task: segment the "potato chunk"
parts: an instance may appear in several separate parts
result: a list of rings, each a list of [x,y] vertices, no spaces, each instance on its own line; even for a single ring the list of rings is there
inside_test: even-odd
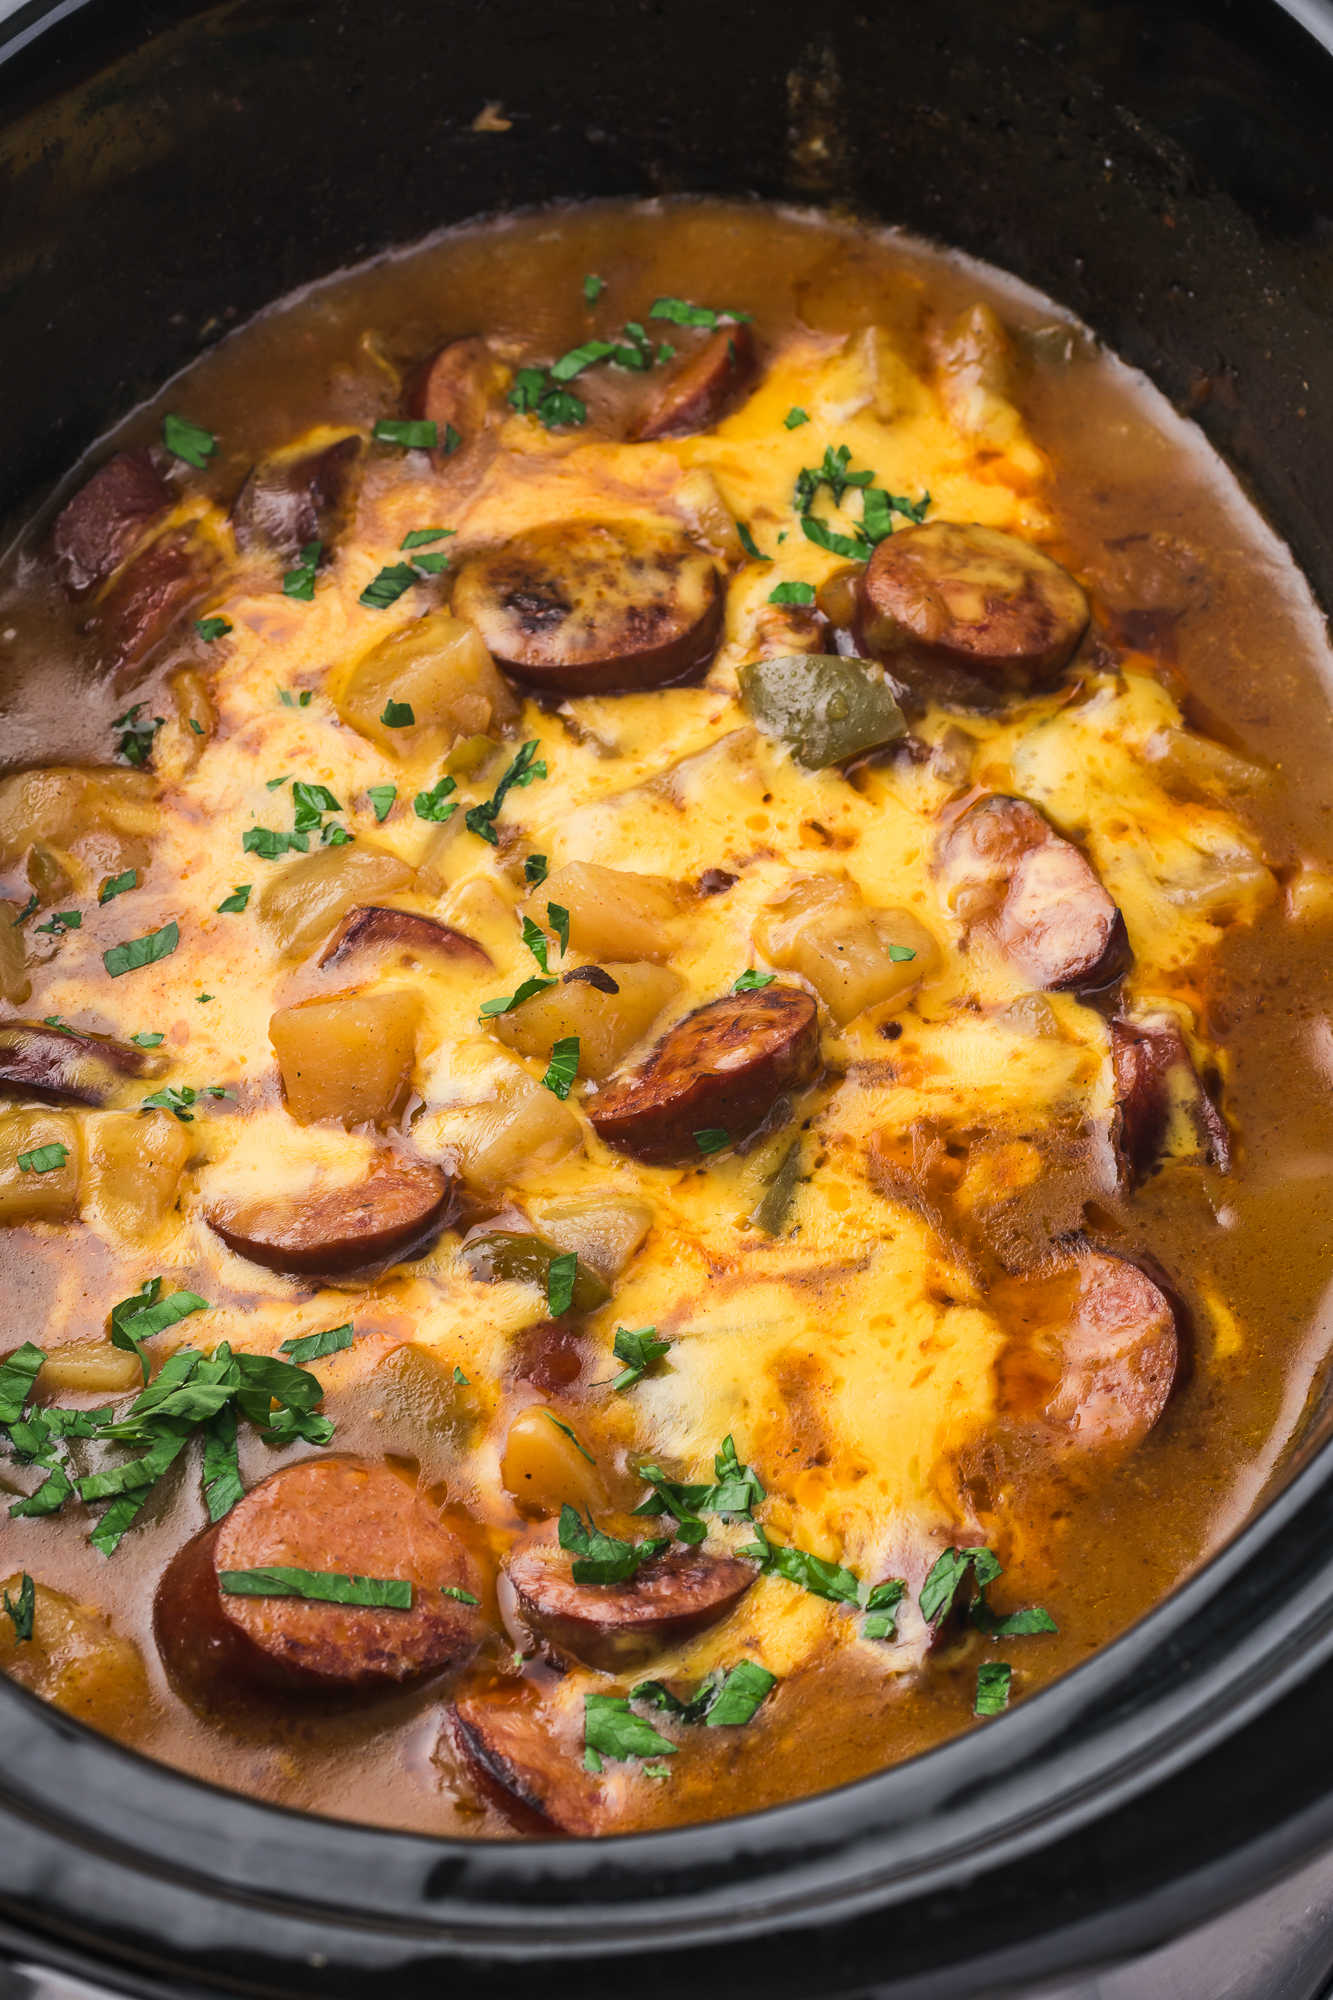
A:
[[[660,960],[669,956],[673,941],[667,930],[679,912],[668,888],[660,879],[612,869],[596,863],[574,862],[557,869],[523,907],[532,919],[550,931],[547,907],[550,902],[569,911],[569,943],[574,950],[600,960]]]
[[[414,880],[414,869],[397,857],[360,840],[355,843],[325,848],[286,867],[264,890],[259,901],[259,915],[293,957],[309,951],[356,905],[376,903],[385,896],[409,888]]]
[[[621,1275],[648,1235],[653,1219],[653,1210],[643,1201],[623,1197],[611,1188],[599,1194],[560,1198],[533,1207],[532,1216],[541,1236],[560,1252],[574,1251],[582,1262],[609,1284]]]
[[[173,711],[154,741],[153,760],[155,768],[163,778],[178,781],[193,770],[216,725],[216,716],[204,677],[195,669],[185,669],[172,675],[169,682]]]
[[[78,1125],[72,1116],[55,1112],[22,1110],[0,1116],[0,1226],[36,1222],[64,1222],[74,1219],[78,1207],[79,1179]],[[63,1147],[66,1153],[62,1165],[42,1171],[39,1161],[21,1167],[20,1160],[49,1147]]]
[[[136,1647],[116,1633],[97,1609],[79,1604],[68,1596],[36,1583],[32,1638],[19,1641],[12,1619],[0,1614],[0,1669],[19,1684],[85,1722],[122,1738],[132,1735],[139,1723],[146,1722],[149,1696],[142,1660]],[[24,1580],[20,1571],[0,1581],[0,1590],[16,1603]]]
[[[516,1064],[511,1075],[504,1078],[494,1099],[472,1109],[459,1147],[463,1177],[469,1185],[482,1190],[495,1190],[520,1179],[527,1168],[546,1168],[564,1157],[582,1142],[582,1128],[570,1108]]]
[[[0,867],[8,868],[32,848],[43,850],[42,868],[73,884],[79,871],[62,865],[72,852],[88,873],[118,873],[127,865],[142,866],[147,859],[147,838],[157,826],[157,781],[147,771],[53,767],[19,773],[0,781]],[[45,884],[34,877],[33,885],[45,899]],[[50,885],[52,894],[66,893],[53,879]]]
[[[543,1405],[534,1405],[519,1413],[509,1427],[501,1462],[501,1481],[521,1512],[531,1518],[552,1518],[567,1504],[590,1512],[607,1506],[606,1489],[596,1466],[557,1423],[555,1413]]]
[[[188,1129],[167,1112],[104,1112],[91,1115],[85,1122],[86,1159],[81,1201],[86,1218],[102,1225],[109,1233],[138,1243],[161,1227],[174,1203],[191,1144]]]
[[[80,1347],[58,1348],[50,1351],[39,1375],[39,1387],[57,1399],[69,1394],[115,1394],[142,1387],[141,1365],[137,1356],[113,1347],[108,1343],[95,1342]]]
[[[412,759],[443,755],[458,738],[494,734],[517,718],[520,706],[498,672],[477,630],[471,625],[444,612],[434,612],[385,639],[358,663],[345,685],[337,705],[342,720],[395,758]],[[390,702],[409,706],[415,721],[407,727],[391,728],[381,720]]]
[[[935,970],[940,950],[930,932],[909,912],[899,909],[869,909],[854,884],[831,875],[796,880],[781,901],[761,912],[753,930],[756,943],[773,965],[802,974],[822,999],[840,1027],[870,1007],[904,998]]]
[[[355,994],[304,1002],[276,1012],[270,1020],[270,1038],[276,1052],[288,1111],[299,1124],[307,1125],[323,1119],[339,1119],[347,1127],[368,1123],[386,1124],[401,1114],[409,1094],[420,1014],[420,999],[405,989],[372,994]]]
[[[576,1035],[579,1040],[579,1075],[600,1081],[609,1076],[636,1042],[648,1034],[657,1018],[683,988],[683,979],[669,968],[649,964],[613,963],[595,969],[614,992],[575,974],[492,1022],[495,1033],[508,1046],[527,1057],[546,1058],[557,1040]]]
[[[10,1005],[21,1005],[30,998],[32,987],[26,969],[26,947],[18,922],[21,906],[17,903],[0,900],[0,999]]]

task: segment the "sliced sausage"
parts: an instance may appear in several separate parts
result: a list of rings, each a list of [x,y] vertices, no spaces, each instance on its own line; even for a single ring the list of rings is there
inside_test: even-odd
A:
[[[148,447],[140,447],[115,454],[83,485],[57,516],[52,533],[52,548],[66,587],[74,597],[83,597],[106,581],[128,554],[150,523],[172,505],[173,494]]]
[[[460,568],[453,599],[454,614],[474,624],[497,664],[532,687],[564,696],[613,693],[662,687],[684,681],[708,665],[721,638],[725,598],[713,560],[675,531],[638,522],[574,522],[531,529],[499,548],[473,557]]]
[[[1230,1134],[1225,1121],[1200,1080],[1178,1021],[1168,1013],[1140,1021],[1114,1020],[1111,1024],[1111,1046],[1118,1110],[1117,1147],[1130,1185],[1149,1176],[1169,1153],[1179,1157],[1202,1156],[1221,1172],[1229,1171],[1231,1161]]]
[[[583,1769],[575,1745],[558,1743],[545,1717],[522,1695],[469,1696],[454,1703],[452,1714],[456,1742],[485,1794],[521,1832],[550,1835],[554,1831],[587,1836],[605,1830],[604,1785]]]
[[[719,327],[694,353],[677,358],[655,390],[633,434],[641,440],[684,436],[712,429],[741,401],[757,374],[758,360],[750,324],[742,322]]]
[[[442,1169],[428,1162],[386,1155],[363,1183],[286,1201],[269,1197],[218,1205],[206,1212],[211,1227],[234,1252],[269,1269],[292,1274],[322,1275],[370,1267],[422,1248],[446,1227],[453,1188]]]
[[[24,1021],[0,1023],[0,1090],[8,1088],[55,1103],[101,1106],[125,1079],[160,1075],[165,1066],[161,1058],[111,1037]]]
[[[1050,1325],[1050,1282],[1036,1281],[1023,1319],[1047,1322],[1043,1331],[1029,1335],[1003,1358],[999,1369],[1002,1405],[1021,1414],[1038,1416],[1084,1449],[1136,1445],[1157,1423],[1186,1366],[1185,1327],[1167,1292],[1133,1262],[1104,1252],[1090,1251],[1054,1284],[1063,1295],[1056,1324]]]
[[[472,1655],[484,1632],[478,1610],[446,1590],[480,1591],[475,1567],[464,1544],[414,1488],[383,1464],[326,1456],[285,1467],[254,1487],[221,1521],[178,1553],[162,1577],[154,1605],[154,1634],[171,1678],[189,1695],[235,1693],[238,1683],[311,1694],[361,1696],[389,1692],[445,1670]],[[303,1599],[229,1594],[219,1583],[225,1573],[271,1567],[291,1568],[322,1574],[411,1581],[411,1609],[373,1608]]]
[[[756,1579],[756,1567],[734,1558],[676,1544],[657,1558],[649,1558],[630,1581],[605,1585],[579,1584],[572,1581],[570,1557],[537,1547],[514,1558],[507,1571],[527,1623],[556,1649],[608,1674],[635,1669],[660,1652],[698,1634],[728,1615]]]
[[[818,1019],[814,998],[796,987],[777,985],[759,992],[729,995],[694,1011],[670,1030],[638,1073],[607,1087],[592,1100],[588,1116],[602,1140],[648,1163],[667,1164],[701,1159],[696,1133],[724,1131],[733,1142],[755,1130],[782,1094],[808,1085],[819,1069]]]
[[[406,414],[412,419],[433,421],[437,426],[440,456],[446,455],[446,435],[451,427],[464,447],[481,434],[491,413],[500,407],[509,375],[480,336],[472,335],[451,341],[424,363],[407,389]]]
[[[341,964],[357,952],[374,949],[382,953],[398,951],[400,963],[412,964],[424,957],[466,962],[482,970],[493,963],[488,953],[472,938],[423,914],[378,906],[359,906],[350,910],[335,930],[317,961],[321,968]]]
[[[90,628],[96,635],[99,659],[103,671],[113,676],[118,692],[138,679],[152,651],[165,639],[180,616],[205,593],[210,578],[199,553],[188,547],[186,535],[172,533],[159,539],[120,575],[98,607]]]
[[[1053,679],[1074,654],[1089,621],[1089,604],[1080,586],[1058,563],[1024,541],[989,527],[935,521],[890,535],[880,542],[860,579],[858,630],[864,648],[920,694],[968,704],[1026,692]]]
[[[993,796],[971,807],[944,838],[939,855],[950,906],[968,925],[989,935],[1006,958],[1038,989],[1095,992],[1110,986],[1127,970],[1132,958],[1123,918],[1081,850],[1056,834],[1035,806],[1018,799]]]
[[[360,452],[360,439],[351,435],[316,452],[267,460],[252,469],[233,504],[231,521],[239,549],[268,548],[284,558],[295,558],[310,542],[321,541],[325,560],[344,511],[352,474]]]

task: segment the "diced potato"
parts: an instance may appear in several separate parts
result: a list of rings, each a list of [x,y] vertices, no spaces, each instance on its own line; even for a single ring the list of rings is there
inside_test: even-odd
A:
[[[94,848],[88,865],[104,859],[109,848],[118,851],[127,840],[144,839],[157,828],[157,784],[154,777],[145,771],[54,767],[23,772],[0,781],[0,866],[8,867],[37,842],[59,850]]]
[[[519,1180],[528,1169],[544,1169],[559,1161],[582,1143],[582,1127],[568,1106],[516,1065],[511,1076],[505,1078],[494,1101],[473,1108],[459,1148],[462,1173],[469,1184],[481,1190],[497,1189]]]
[[[1186,729],[1166,728],[1157,731],[1146,744],[1143,753],[1166,790],[1229,796],[1250,793],[1260,788],[1271,775],[1264,767],[1203,736]]]
[[[599,1082],[611,1074],[634,1044],[647,1035],[657,1018],[683,988],[683,979],[670,968],[649,964],[611,962],[602,968],[620,989],[616,994],[607,994],[583,979],[570,980],[531,998],[510,1013],[494,1018],[491,1024],[498,1038],[521,1054],[541,1060],[549,1055],[556,1041],[573,1035],[579,1038],[579,1074]]]
[[[185,669],[171,676],[169,683],[173,710],[154,740],[153,763],[160,776],[175,782],[193,770],[216,725],[216,716],[204,677],[195,669]]]
[[[360,840],[354,843],[324,848],[286,867],[267,885],[259,900],[259,914],[290,955],[309,952],[354,905],[376,903],[388,895],[407,889],[414,881],[414,869],[397,857]]]
[[[189,1129],[167,1111],[94,1113],[85,1120],[85,1166],[81,1192],[84,1215],[115,1235],[137,1242],[160,1228],[173,1205],[191,1145]]]
[[[102,1613],[38,1582],[36,1586],[32,1639],[19,1641],[12,1619],[0,1614],[0,1669],[19,1684],[85,1722],[121,1737],[131,1736],[148,1718],[149,1690],[138,1648],[117,1634]],[[0,1581],[0,1590],[16,1603],[23,1581],[21,1571]]]
[[[610,1192],[558,1199],[534,1206],[531,1212],[540,1235],[560,1252],[575,1252],[581,1261],[610,1284],[621,1275],[646,1238],[653,1221],[653,1211],[647,1203]]]
[[[551,929],[546,907],[551,903],[568,910],[570,947],[596,960],[660,960],[669,956],[674,944],[669,930],[679,912],[667,885],[660,879],[617,870],[592,862],[574,862],[557,869],[525,904],[526,914],[547,930]]]
[[[997,1017],[1000,1023],[1018,1033],[1041,1039],[1064,1039],[1059,1018],[1050,1001],[1042,994],[1032,993],[1023,996],[1006,1007]]]
[[[83,873],[71,855],[42,843],[35,843],[28,853],[25,873],[42,906],[67,898],[76,893],[76,883],[82,879]]]
[[[501,1463],[501,1480],[522,1514],[532,1518],[550,1518],[558,1515],[566,1503],[587,1512],[602,1510],[607,1504],[606,1490],[598,1470],[579,1447],[559,1425],[569,1422],[543,1405],[533,1405],[521,1412],[509,1426]]]
[[[120,1350],[107,1343],[97,1343],[84,1346],[51,1350],[37,1380],[39,1387],[55,1396],[70,1394],[115,1394],[142,1387],[141,1363],[134,1354]]]
[[[0,1225],[70,1221],[77,1215],[79,1188],[79,1145],[77,1121],[70,1115],[56,1112],[20,1110],[0,1116]],[[20,1157],[56,1145],[66,1148],[63,1165],[46,1171],[20,1167]]]
[[[835,876],[821,876],[796,881],[783,900],[761,912],[753,930],[757,945],[774,966],[800,973],[814,987],[839,1025],[844,1025],[866,1009],[905,997],[938,967],[939,949],[931,933],[908,910],[867,908],[854,885]]]
[[[0,999],[11,1005],[21,1005],[31,997],[31,982],[25,970],[26,948],[23,934],[17,923],[21,906],[16,903],[0,900]]]
[[[1301,867],[1288,884],[1286,891],[1286,909],[1290,917],[1324,919],[1333,914],[1333,877],[1315,868]]]
[[[373,994],[354,994],[304,1002],[277,1012],[270,1019],[270,1037],[277,1056],[288,1112],[303,1126],[324,1119],[339,1119],[347,1127],[373,1122],[382,1126],[401,1114],[409,1095],[421,1009],[418,995],[402,988]]]
[[[465,1450],[471,1442],[477,1419],[476,1394],[469,1386],[454,1382],[452,1368],[428,1348],[410,1344],[396,1348],[377,1364],[364,1387],[380,1413],[375,1434],[382,1450],[408,1454],[430,1464]]]
[[[443,755],[457,739],[495,733],[519,717],[519,706],[473,626],[444,612],[434,612],[385,639],[354,667],[337,704],[342,720],[395,758],[414,759]],[[381,720],[390,701],[411,707],[414,724],[392,729]]]

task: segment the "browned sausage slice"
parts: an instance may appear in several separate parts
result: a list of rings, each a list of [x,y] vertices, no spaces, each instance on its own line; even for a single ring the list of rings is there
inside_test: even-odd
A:
[[[465,1546],[412,1487],[384,1465],[342,1458],[319,1458],[281,1469],[250,1491],[221,1522],[181,1550],[161,1579],[154,1607],[155,1636],[166,1666],[177,1684],[195,1696],[213,1689],[224,1699],[237,1682],[326,1695],[365,1696],[393,1690],[444,1670],[471,1655],[484,1631],[478,1611],[446,1589],[478,1594],[478,1578]],[[219,1586],[223,1573],[268,1567],[412,1582],[411,1609],[373,1608],[286,1597],[230,1595]]]
[[[1112,984],[1127,970],[1131,956],[1123,918],[1081,850],[1056,834],[1038,810],[1024,800],[995,796],[976,803],[948,833],[941,845],[941,863],[951,908],[968,924],[990,935],[1004,956],[1038,989],[1096,992]]]
[[[161,1058],[107,1036],[24,1021],[0,1023],[0,1091],[7,1087],[57,1103],[103,1105],[125,1077],[140,1078],[160,1075],[165,1066]]]
[[[172,506],[172,492],[148,448],[140,447],[115,454],[83,485],[57,516],[52,533],[52,548],[68,591],[81,598],[106,581],[127,555],[152,520]]]
[[[541,1547],[524,1552],[510,1563],[508,1573],[528,1624],[558,1650],[604,1672],[614,1673],[639,1667],[656,1654],[699,1633],[728,1615],[756,1579],[757,1569],[735,1558],[677,1545],[643,1565],[633,1580],[609,1585],[576,1584],[571,1578],[569,1557]]]
[[[406,400],[406,414],[411,418],[436,422],[441,455],[445,455],[447,431],[451,428],[465,447],[484,431],[490,413],[500,408],[509,375],[479,335],[452,340],[425,362],[410,385]]]
[[[1071,658],[1088,624],[1090,607],[1081,588],[1061,566],[1025,541],[991,528],[933,520],[882,539],[866,567],[860,583],[860,636],[865,649],[923,695],[968,702],[1021,693],[1051,680]]]
[[[360,451],[360,439],[350,435],[317,452],[266,461],[252,469],[234,502],[231,518],[237,544],[242,550],[264,546],[284,557],[295,557],[304,547],[317,540],[323,543],[325,560],[345,505],[351,476]]]
[[[207,588],[208,576],[199,552],[189,549],[184,534],[169,534],[159,539],[120,575],[95,613],[91,628],[96,632],[100,662],[104,670],[113,675],[117,691],[133,684],[155,648],[164,640],[179,617]]]
[[[696,1133],[723,1131],[734,1141],[753,1131],[784,1093],[804,1087],[819,1069],[818,1019],[814,998],[796,987],[777,985],[761,992],[727,996],[697,1010],[673,1026],[638,1073],[608,1086],[590,1101],[589,1117],[604,1141],[648,1163],[669,1164],[701,1159]]]
[[[684,436],[712,429],[739,403],[755,378],[758,362],[752,331],[747,323],[720,326],[694,353],[678,358],[655,391],[633,435],[642,440]]]
[[[323,1275],[369,1267],[422,1247],[445,1227],[453,1185],[440,1168],[428,1162],[387,1155],[360,1186],[336,1189],[290,1202],[266,1198],[217,1206],[206,1213],[211,1226],[231,1250],[267,1268],[285,1273]]]
[[[1142,1021],[1114,1020],[1111,1024],[1111,1047],[1119,1114],[1118,1147],[1130,1184],[1148,1177],[1167,1155],[1204,1157],[1221,1172],[1229,1171],[1231,1161],[1230,1134],[1225,1121],[1200,1080],[1178,1021],[1168,1013]]]
[[[1093,1250],[1053,1284],[1063,1293],[1055,1326],[1050,1325],[1051,1281],[1036,1281],[1024,1319],[1048,1322],[1045,1331],[1030,1335],[1000,1363],[1001,1401],[1009,1409],[1043,1418],[1083,1448],[1136,1445],[1157,1424],[1184,1369],[1184,1338],[1174,1305],[1163,1290],[1132,1261]]]
[[[672,529],[628,521],[560,523],[530,530],[497,549],[473,557],[460,569],[452,603],[454,614],[474,624],[498,666],[537,689],[568,696],[657,688],[686,680],[709,664],[721,637],[725,599],[713,560]]]
[[[602,1785],[582,1769],[576,1747],[557,1743],[545,1718],[531,1703],[515,1696],[474,1696],[456,1701],[452,1713],[457,1743],[488,1796],[522,1832],[551,1834],[554,1830],[582,1836],[606,1830]]]
[[[350,910],[335,930],[317,962],[321,968],[341,964],[357,952],[373,949],[385,953],[397,950],[402,964],[415,963],[423,956],[470,963],[480,969],[493,963],[488,953],[475,940],[423,914],[378,906],[359,906]]]

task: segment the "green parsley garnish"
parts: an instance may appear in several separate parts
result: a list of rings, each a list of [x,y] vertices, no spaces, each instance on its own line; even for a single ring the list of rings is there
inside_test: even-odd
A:
[[[438,448],[438,426],[434,420],[379,419],[373,427],[372,436],[376,442],[393,445],[405,449],[432,450]]]
[[[914,960],[916,953],[914,949],[891,943],[888,949],[891,962],[905,962]]]
[[[557,983],[555,979],[534,976],[521,984],[512,995],[498,997],[484,1002],[479,1009],[479,1018],[484,1020],[504,1014],[523,1004],[526,1000],[548,989]]]
[[[193,1292],[182,1290],[160,1298],[162,1281],[160,1276],[144,1282],[137,1293],[121,1301],[113,1307],[110,1316],[110,1337],[113,1347],[136,1355],[141,1364],[145,1387],[149,1381],[150,1363],[141,1343],[196,1312],[209,1309],[207,1302]]]
[[[668,1538],[650,1538],[637,1544],[609,1537],[595,1527],[590,1512],[586,1525],[574,1506],[565,1503],[561,1511],[558,1534],[560,1547],[576,1556],[571,1572],[574,1583],[602,1585],[631,1580],[642,1564],[669,1546]]]
[[[119,755],[135,767],[142,767],[147,761],[151,752],[156,730],[164,724],[165,718],[157,717],[141,723],[137,719],[143,703],[136,703],[112,723],[112,727],[123,732],[117,748]]]
[[[709,1155],[719,1152],[730,1144],[729,1134],[721,1128],[706,1128],[693,1133],[696,1145],[701,1153]]]
[[[783,420],[784,426],[789,432],[809,422],[810,420],[807,412],[798,406],[792,406]]]
[[[428,791],[419,792],[414,798],[414,812],[419,819],[429,822],[447,822],[457,810],[460,802],[450,796],[457,790],[456,780],[451,776],[444,776]]]
[[[411,1610],[414,1588],[409,1580],[349,1576],[276,1565],[237,1571],[218,1572],[218,1586],[224,1594],[252,1597],[288,1597],[362,1607]]]
[[[528,366],[518,370],[507,400],[519,414],[535,414],[548,430],[561,425],[581,425],[586,419],[587,407],[574,393],[551,384],[545,370]]]
[[[763,562],[770,562],[774,559],[760,552],[755,542],[749,526],[738,518],[736,524],[738,535],[747,554],[752,560]]]
[[[37,910],[39,906],[39,898],[33,891],[25,905],[11,921],[11,927],[18,927],[25,923]]]
[[[456,530],[442,527],[431,527],[410,531],[403,539],[399,547],[405,551],[426,547],[442,539],[456,535]]]
[[[216,615],[203,618],[195,621],[195,629],[206,643],[212,643],[233,630],[232,621],[224,616]],[[192,725],[202,733],[200,725]]]
[[[399,563],[383,567],[360,594],[358,601],[364,607],[381,610],[391,607],[418,578],[417,572],[410,564]]]
[[[206,469],[208,460],[219,451],[218,441],[213,434],[175,413],[169,413],[163,419],[163,441],[168,451],[196,469]]]
[[[480,1601],[475,1595],[458,1586],[446,1585],[440,1587],[441,1593],[471,1606],[477,1606]]]
[[[862,1635],[868,1639],[890,1639],[897,1636],[896,1625],[898,1608],[906,1593],[906,1582],[900,1579],[891,1579],[872,1588],[866,1601],[867,1616],[862,1627]]]
[[[70,1149],[58,1141],[18,1154],[18,1164],[21,1174],[30,1172],[42,1174],[63,1168]]]
[[[558,1039],[553,1046],[549,1065],[542,1079],[543,1086],[563,1101],[567,1099],[578,1070],[580,1044],[577,1036]]]
[[[604,1757],[623,1761],[633,1756],[677,1755],[678,1746],[663,1737],[645,1720],[633,1714],[626,1697],[589,1694],[585,1696],[585,1770],[601,1772]]]
[[[744,992],[762,990],[775,981],[776,975],[772,973],[763,973],[754,968],[748,968],[733,982],[733,992]]]
[[[58,937],[65,935],[69,930],[81,928],[81,913],[75,910],[55,912],[47,922],[36,926],[37,932]]]
[[[1007,1709],[1011,1692],[1012,1668],[1007,1663],[984,1663],[979,1667],[974,1712],[978,1717],[987,1718],[1001,1714]]]
[[[775,605],[789,605],[808,606],[814,603],[816,596],[815,588],[807,582],[789,581],[777,585],[769,595],[768,602]]]
[[[949,1611],[970,1568],[981,1591],[1003,1573],[999,1561],[990,1550],[978,1545],[964,1548],[952,1547],[945,1550],[933,1565],[924,1582],[918,1600],[922,1613],[928,1623],[935,1624]]]
[[[638,1469],[638,1475],[654,1489],[632,1512],[638,1517],[649,1517],[667,1510],[677,1521],[676,1539],[692,1546],[704,1541],[708,1529],[701,1516],[705,1512],[749,1520],[754,1507],[766,1500],[766,1491],[751,1468],[739,1461],[732,1436],[728,1435],[714,1460],[715,1483],[684,1483],[670,1480],[656,1464],[644,1463]]]
[[[470,1382],[460,1367],[456,1365],[453,1371],[453,1380],[456,1385],[463,1386],[470,1386]]]
[[[469,810],[465,816],[465,827],[495,847],[499,843],[494,824],[507,793],[513,788],[525,788],[537,779],[543,779],[548,775],[545,761],[534,757],[540,746],[539,739],[532,739],[522,745],[517,755],[500,779],[491,798]]]
[[[400,728],[415,726],[415,715],[410,703],[389,699],[380,719],[383,726],[391,728]]]
[[[150,1049],[159,1046],[165,1038],[164,1034],[160,1032],[138,1032],[129,1037],[130,1041],[141,1048]]]
[[[546,856],[533,853],[527,856],[524,865],[525,882],[530,886],[538,886],[547,879],[549,871]]]
[[[649,318],[667,320],[683,326],[715,330],[723,320],[739,323],[748,322],[754,317],[749,313],[728,309],[714,310],[693,305],[677,298],[665,297],[655,301],[650,311]]]
[[[656,1328],[652,1326],[640,1329],[616,1328],[613,1347],[614,1358],[625,1364],[621,1373],[615,1377],[611,1384],[613,1391],[622,1392],[641,1379],[647,1370],[668,1351],[671,1342],[656,1338]]]
[[[3,1596],[3,1609],[13,1624],[16,1644],[31,1641],[33,1637],[35,1609],[35,1586],[32,1576],[25,1571],[21,1575],[19,1592],[16,1599],[12,1600],[6,1591]]]
[[[588,274],[583,281],[583,290],[585,299],[590,305],[596,303],[605,288],[605,281],[599,276]]]
[[[323,548],[323,541],[312,541],[301,549],[297,564],[283,576],[282,587],[283,595],[302,601],[313,601],[316,574]],[[286,705],[291,705],[290,696],[284,692]],[[303,705],[309,697],[303,697]]]
[[[178,923],[173,919],[166,926],[140,937],[112,947],[103,953],[103,963],[108,974],[114,978],[166,958],[176,950],[180,936]]]
[[[850,560],[865,560],[867,546],[864,542],[831,531],[822,520],[804,513],[801,517],[802,530],[807,539],[829,552]]]
[[[217,913],[244,913],[247,907],[253,884],[234,885],[232,893],[217,907]]]
[[[596,1465],[597,1461],[586,1449],[570,1426],[559,1419],[548,1409],[546,1413],[554,1426],[568,1438],[583,1457],[591,1464]]]
[[[551,1258],[547,1283],[548,1309],[552,1318],[558,1318],[566,1312],[572,1303],[578,1270],[578,1258],[574,1251]]]
[[[99,905],[104,905],[117,896],[137,887],[137,871],[132,868],[114,877],[106,878],[99,888],[98,897]]]
[[[381,784],[367,787],[367,796],[371,802],[377,822],[382,823],[387,817],[397,797],[397,786],[390,784]]]
[[[280,1351],[296,1364],[303,1364],[322,1358],[352,1346],[355,1337],[353,1324],[349,1322],[320,1333],[292,1339],[281,1344]]]
[[[142,1100],[140,1109],[160,1109],[172,1111],[180,1122],[194,1122],[195,1113],[189,1108],[194,1105],[201,1094],[218,1100],[234,1094],[219,1085],[209,1085],[198,1091],[189,1086],[168,1086]],[[215,996],[202,994],[199,999],[210,1000]]]

